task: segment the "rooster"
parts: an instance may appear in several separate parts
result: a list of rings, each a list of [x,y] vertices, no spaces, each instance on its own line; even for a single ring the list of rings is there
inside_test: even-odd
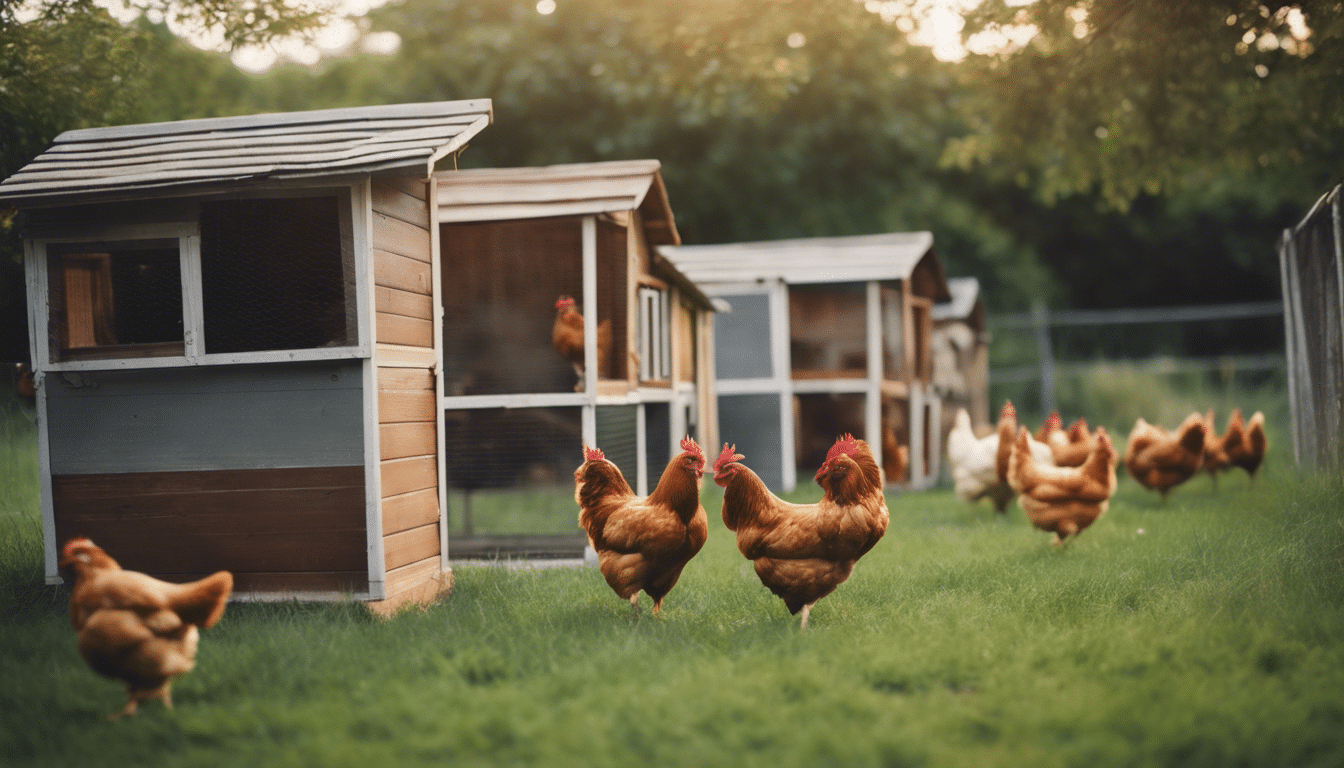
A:
[[[580,508],[578,521],[599,557],[600,570],[610,587],[621,597],[629,600],[634,613],[638,615],[638,597],[641,589],[653,599],[653,616],[659,616],[663,599],[676,584],[685,565],[701,550],[707,538],[707,516],[699,500],[705,457],[700,447],[688,436],[681,441],[682,452],[671,459],[653,492],[647,497],[636,496],[616,465],[605,458],[601,450],[584,446],[584,462],[575,472],[575,499]]]
[[[713,466],[714,481],[725,489],[721,515],[726,526],[735,533],[739,551],[754,564],[755,571],[764,585],[783,600],[791,614],[801,613],[801,627],[805,629],[812,606],[848,579],[857,561],[882,538],[890,520],[882,490],[882,475],[867,443],[847,435],[836,440],[814,478],[826,493],[818,504],[792,504],[775,497],[754,472],[740,462],[744,457],[727,444]]]
[[[1013,435],[1016,422],[1011,403],[1007,403],[1001,413],[999,431],[979,438],[974,433],[969,415],[965,409],[959,409],[954,419],[954,425],[948,436],[948,456],[956,495],[963,500],[972,503],[987,496],[991,500],[997,513],[1004,513],[1015,494],[1006,481],[1007,468],[1005,463],[1002,478],[999,473],[998,459],[1001,434]],[[1049,448],[1044,444],[1030,439],[1030,446],[1038,464],[1054,465]]]
[[[574,299],[566,295],[561,295],[555,305],[557,312],[552,330],[552,342],[558,353],[572,364],[578,377],[575,391],[582,391],[584,386],[585,345],[584,340],[584,319],[582,314],[576,310]],[[612,346],[612,329],[611,317],[599,321],[597,328],[597,357],[599,378],[609,378],[610,354]]]
[[[198,627],[209,628],[220,620],[233,585],[233,576],[224,570],[195,582],[174,585],[137,572],[123,570],[113,558],[87,538],[73,538],[64,545],[59,566],[74,579],[69,606],[71,625],[78,635],[77,646],[80,654],[96,673],[124,682],[129,697],[123,709],[108,716],[113,720],[136,714],[140,701],[158,697],[171,710],[170,680],[193,669],[199,637]]]
[[[1204,457],[1205,429],[1204,417],[1197,413],[1191,413],[1173,433],[1140,417],[1131,431],[1125,451],[1124,463],[1131,475],[1146,488],[1158,491],[1164,501],[1170,489],[1190,479],[1199,469]]]
[[[1056,534],[1051,544],[1062,547],[1067,539],[1088,527],[1105,512],[1116,487],[1116,452],[1104,427],[1098,427],[1093,451],[1080,467],[1041,466],[1036,462],[1029,447],[1027,429],[1023,426],[1013,444],[1008,475],[1010,485],[1019,495],[1018,500],[1034,527]]]

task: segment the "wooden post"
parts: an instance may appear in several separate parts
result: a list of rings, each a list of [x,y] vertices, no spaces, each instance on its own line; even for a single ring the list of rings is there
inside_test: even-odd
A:
[[[868,386],[865,395],[865,438],[879,467],[883,466],[881,430],[881,390],[883,359],[880,286],[878,282],[874,280],[866,283],[867,376]]]
[[[1038,302],[1032,307],[1032,315],[1038,350],[1040,369],[1042,412],[1047,414],[1056,409],[1055,390],[1055,368],[1049,328],[1048,312],[1044,303]]]
[[[1340,375],[1344,370],[1344,349],[1339,345],[1332,346],[1326,345],[1325,354],[1325,370],[1329,371],[1329,391],[1325,393],[1328,398],[1326,405],[1332,412],[1329,416],[1331,430],[1327,437],[1329,444],[1322,455],[1322,465],[1329,463],[1335,470],[1344,466],[1344,378]],[[1331,208],[1335,271],[1335,279],[1337,291],[1336,317],[1340,322],[1337,339],[1344,345],[1344,225],[1341,221],[1341,187],[1337,186],[1331,193]]]
[[[781,473],[783,490],[793,491],[797,486],[796,443],[793,408],[794,396],[792,379],[790,346],[791,332],[788,285],[781,280],[776,282],[770,293],[770,340],[775,366],[774,374],[780,394],[781,455],[783,460]]]
[[[646,408],[643,402],[636,404],[636,455],[637,473],[636,494],[642,496],[648,495],[649,481],[647,467],[647,455]]]
[[[586,402],[582,411],[582,439],[589,446],[596,445],[596,429],[595,410],[598,376],[597,349],[597,309],[596,218],[590,215],[583,218],[581,228],[583,301],[584,311],[584,393]]]

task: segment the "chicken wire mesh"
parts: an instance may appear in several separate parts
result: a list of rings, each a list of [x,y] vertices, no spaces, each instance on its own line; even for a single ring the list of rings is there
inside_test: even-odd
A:
[[[226,353],[344,346],[356,343],[357,331],[354,296],[355,272],[350,236],[343,231],[340,198],[334,196],[203,201],[200,212],[202,292],[205,352]]]
[[[52,362],[73,357],[98,357],[119,354],[113,348],[174,342],[171,352],[183,354],[184,322],[179,245],[176,240],[137,241],[52,244],[48,246],[49,333]]]
[[[719,402],[720,440],[736,445],[737,451],[745,456],[744,463],[752,469],[769,488],[780,489],[784,484],[782,453],[783,449],[779,395],[772,394],[720,395]],[[717,455],[717,450],[705,450],[710,463]]]
[[[596,433],[597,447],[603,451],[606,458],[619,467],[632,489],[637,488],[638,457],[637,428],[637,405],[599,407],[595,409]]]
[[[768,294],[731,294],[722,296],[732,307],[731,313],[716,313],[714,317],[715,329],[714,337],[716,374],[719,379],[736,379],[769,378],[774,376],[770,340],[771,326],[770,303]]]
[[[580,313],[589,311],[583,293],[582,248],[582,219],[573,217],[446,224],[441,226],[445,391],[448,396],[564,392],[579,389],[583,337],[579,333],[574,360],[567,358],[553,338],[559,296],[572,296]],[[597,296],[595,300],[599,338],[599,378],[625,378],[627,353],[627,265],[624,229],[601,221],[597,228]]]
[[[670,408],[668,403],[650,403],[645,405],[645,422],[646,468],[648,480],[648,490],[652,492],[666,467],[672,456],[670,425]]]

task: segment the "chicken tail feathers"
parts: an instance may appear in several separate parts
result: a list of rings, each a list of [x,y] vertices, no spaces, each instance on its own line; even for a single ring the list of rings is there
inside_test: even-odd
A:
[[[232,574],[227,571],[219,571],[201,580],[182,585],[180,590],[171,596],[168,606],[177,613],[185,623],[198,625],[205,628],[211,627],[219,621],[225,609],[227,600],[233,589],[234,581]]]

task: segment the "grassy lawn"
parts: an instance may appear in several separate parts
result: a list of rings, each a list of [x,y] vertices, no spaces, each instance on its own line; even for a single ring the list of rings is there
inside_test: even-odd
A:
[[[1344,750],[1344,482],[1295,476],[1283,440],[1254,486],[1241,474],[1227,476],[1216,493],[1205,477],[1178,488],[1165,505],[1125,479],[1109,513],[1061,552],[1016,509],[997,519],[986,502],[971,508],[944,491],[891,496],[891,529],[844,586],[816,606],[807,632],[759,582],[718,519],[719,489],[706,484],[711,539],[666,601],[663,618],[634,618],[593,568],[512,569],[499,565],[458,565],[456,592],[442,603],[382,623],[353,604],[235,604],[202,639],[198,667],[175,685],[175,712],[151,702],[132,720],[111,724],[102,718],[125,700],[119,686],[92,673],[77,656],[61,590],[43,585],[31,430],[19,424],[0,443],[7,485],[0,490],[0,754],[5,765],[523,765],[798,766],[1342,765]]]

